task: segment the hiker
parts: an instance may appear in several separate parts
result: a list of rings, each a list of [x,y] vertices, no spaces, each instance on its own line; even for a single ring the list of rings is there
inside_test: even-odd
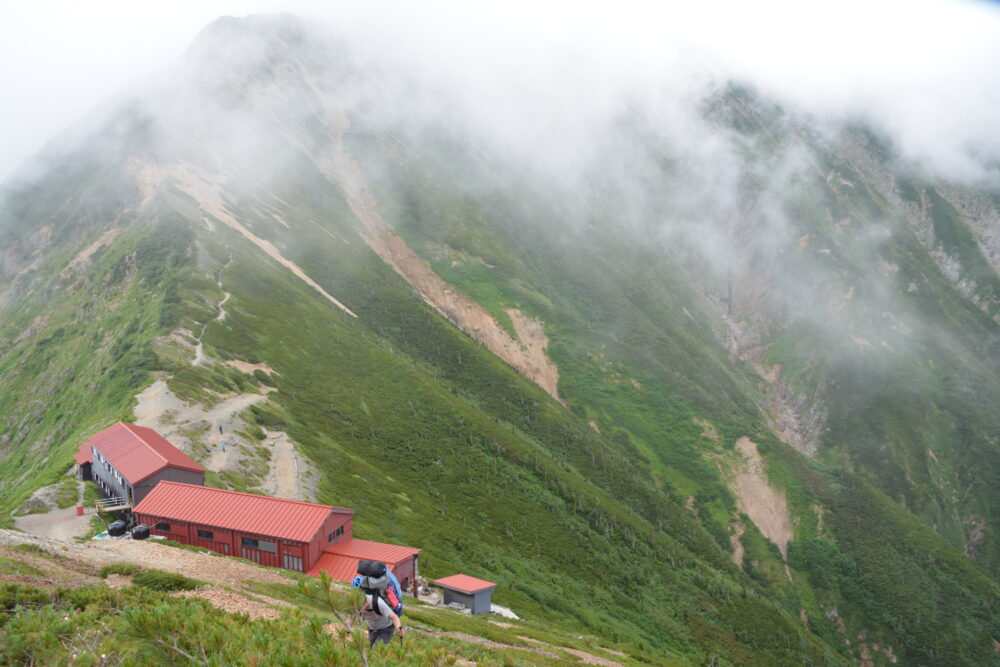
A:
[[[389,644],[396,632],[403,638],[404,629],[398,616],[378,593],[376,589],[362,588],[365,593],[365,601],[358,612],[368,625],[369,639],[369,648],[373,647],[376,642],[381,641],[385,644]]]
[[[365,600],[358,613],[368,623],[370,648],[379,640],[388,645],[396,631],[402,639],[404,632],[400,619],[403,609],[398,582],[382,561],[360,560],[358,567],[358,575],[351,582],[353,587],[360,587],[365,594]]]

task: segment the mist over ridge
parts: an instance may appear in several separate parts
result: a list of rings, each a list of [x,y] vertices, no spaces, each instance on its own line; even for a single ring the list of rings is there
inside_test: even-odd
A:
[[[430,577],[460,571],[499,581],[499,600],[592,646],[615,645],[624,664],[744,664],[853,663],[986,664],[1000,651],[1000,414],[1000,196],[981,96],[970,102],[969,126],[951,135],[955,115],[907,116],[871,97],[858,104],[779,69],[761,79],[759,63],[807,41],[797,32],[754,54],[745,45],[782,31],[751,34],[748,9],[688,16],[689,24],[647,20],[631,32],[590,6],[577,13],[477,10],[454,4],[394,8],[391,23],[371,8],[310,20],[298,12],[215,18],[171,64],[125,88],[60,137],[0,189],[0,384],[0,512],[20,513],[61,479],[78,444],[103,424],[152,413],[169,438],[212,472],[210,486],[274,494],[276,440],[309,484],[287,486],[302,499],[358,508],[363,537],[419,546]],[[231,400],[252,407],[230,415],[234,445],[215,451],[215,409]],[[865,13],[851,4],[818,16],[841,28]],[[694,23],[731,45],[715,53],[684,30]],[[761,17],[817,20],[809,10],[766,6]],[[858,35],[872,39],[889,14],[879,7]],[[972,57],[942,48],[943,71]],[[935,13],[920,4],[914,20]]]

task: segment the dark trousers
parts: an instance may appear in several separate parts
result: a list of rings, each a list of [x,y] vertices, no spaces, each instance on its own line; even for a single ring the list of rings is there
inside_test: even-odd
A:
[[[395,632],[395,627],[391,624],[385,628],[376,630],[370,629],[369,632],[370,648],[372,648],[376,642],[381,641],[385,644],[390,644]]]

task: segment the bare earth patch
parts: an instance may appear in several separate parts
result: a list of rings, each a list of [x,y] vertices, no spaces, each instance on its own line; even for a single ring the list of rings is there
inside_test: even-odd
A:
[[[730,488],[736,497],[739,510],[747,515],[755,524],[762,534],[777,545],[783,557],[787,560],[787,550],[789,541],[794,537],[785,495],[769,484],[764,462],[758,451],[756,444],[746,437],[741,437],[736,444],[736,449],[742,458],[732,466],[733,477],[729,481]]]
[[[701,436],[706,438],[717,444],[721,443],[721,439],[716,429],[712,423],[705,419],[693,418],[694,423],[702,428]]]
[[[480,637],[464,633],[454,632],[445,632],[442,636],[450,637],[465,642],[478,644],[493,649],[509,649],[530,652],[552,658],[558,658],[561,657],[551,651],[547,651],[540,648],[519,646],[500,643]]]
[[[593,655],[584,651],[576,649],[561,646],[555,647],[539,640],[524,636],[518,636],[518,639],[563,651],[580,659],[583,664],[591,664],[600,665],[604,667],[622,667],[621,663],[616,662],[609,659]]]
[[[262,490],[269,495],[282,498],[297,500],[308,500],[312,494],[303,484],[304,479],[311,474],[311,466],[297,453],[293,444],[286,433],[279,431],[267,431],[265,443],[272,450],[269,473],[262,485]]]
[[[204,422],[214,428],[221,424],[227,433],[244,427],[243,421],[237,415],[248,407],[266,399],[266,394],[240,394],[225,399],[211,407],[185,403],[171,392],[165,380],[160,379],[135,396],[139,403],[134,410],[136,424],[154,429],[181,449],[189,450],[186,439],[180,432],[181,428],[188,427],[195,423]]]
[[[177,188],[198,202],[204,212],[236,231],[262,250],[273,259],[286,268],[336,306],[353,317],[358,317],[355,313],[327,292],[304,272],[298,265],[284,257],[272,243],[256,235],[240,223],[226,211],[221,195],[216,184],[212,183],[210,178],[193,165],[182,165],[173,170],[172,174],[178,181]]]
[[[274,374],[276,372],[267,365],[263,363],[252,364],[248,362],[237,360],[229,360],[224,363],[244,373],[252,375],[255,371],[259,370],[270,376]]]
[[[269,603],[252,600],[239,594],[218,586],[212,585],[189,591],[180,591],[172,594],[176,597],[196,597],[206,600],[216,607],[224,611],[232,613],[244,613],[253,619],[263,618],[270,619],[277,618],[281,613],[273,606],[291,607],[290,603],[269,598]]]
[[[295,500],[311,500],[314,496],[317,477],[313,464],[297,451],[286,433],[278,431],[266,431],[264,442],[251,443],[235,433],[247,427],[240,414],[243,410],[266,399],[272,388],[262,387],[262,394],[241,394],[228,397],[213,406],[185,403],[171,392],[165,380],[159,379],[137,395],[138,404],[134,410],[137,425],[152,428],[181,450],[190,455],[209,471],[220,472],[225,470],[238,471],[253,447],[264,447],[270,450],[269,468],[265,478],[260,482],[260,491],[267,494]],[[199,456],[192,438],[204,446]]]
[[[132,577],[128,575],[114,574],[109,574],[104,581],[107,586],[114,589],[119,589],[131,585]]]
[[[742,567],[743,560],[745,555],[745,548],[742,543],[741,539],[746,530],[746,526],[742,522],[738,522],[732,525],[732,532],[730,535],[730,542],[732,551],[731,556],[734,563]]]
[[[15,528],[31,534],[65,540],[70,540],[79,535],[85,535],[89,530],[90,513],[83,516],[77,516],[75,506],[64,509],[56,509],[43,514],[35,514],[17,517],[15,519]]]
[[[194,579],[203,580],[238,588],[245,581],[286,584],[295,582],[276,571],[229,558],[192,552],[158,544],[156,540],[137,541],[133,540],[95,540],[79,543],[47,538],[8,530],[0,529],[0,545],[35,544],[51,554],[72,559],[71,565],[76,569],[88,565],[98,568],[115,563],[134,563],[144,568],[154,568],[177,573]]]
[[[88,264],[90,259],[96,251],[102,247],[109,245],[119,235],[122,230],[120,227],[114,227],[105,232],[99,239],[84,249],[74,257],[60,273],[60,277],[65,278],[84,267]]]
[[[346,116],[332,100],[326,121],[334,149],[332,159],[307,151],[323,174],[342,189],[352,211],[364,227],[363,237],[370,247],[420,294],[428,304],[484,346],[537,384],[557,400],[564,403],[557,393],[558,369],[544,354],[548,343],[539,321],[528,318],[516,310],[509,311],[520,341],[516,340],[479,304],[447,284],[432,268],[429,263],[415,253],[381,216],[378,204],[368,186],[362,166],[344,150],[343,139],[350,125]],[[315,89],[317,95],[325,97],[321,90]]]

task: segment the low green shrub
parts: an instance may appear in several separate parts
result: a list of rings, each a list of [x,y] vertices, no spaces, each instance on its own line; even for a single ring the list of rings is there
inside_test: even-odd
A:
[[[193,590],[199,585],[198,581],[190,579],[182,575],[177,574],[154,569],[136,573],[132,579],[133,585],[150,590],[161,591],[165,592],[187,590]]]
[[[26,543],[22,544],[18,544],[13,547],[14,550],[27,553],[42,555],[48,555],[48,553],[39,545],[32,543]]]
[[[102,579],[107,577],[112,574],[131,576],[139,572],[139,566],[133,563],[124,562],[122,563],[116,563],[102,567],[100,571],[100,575]]]
[[[67,477],[60,481],[56,489],[54,499],[59,509],[65,509],[77,504],[79,499],[79,481],[74,477]]]

